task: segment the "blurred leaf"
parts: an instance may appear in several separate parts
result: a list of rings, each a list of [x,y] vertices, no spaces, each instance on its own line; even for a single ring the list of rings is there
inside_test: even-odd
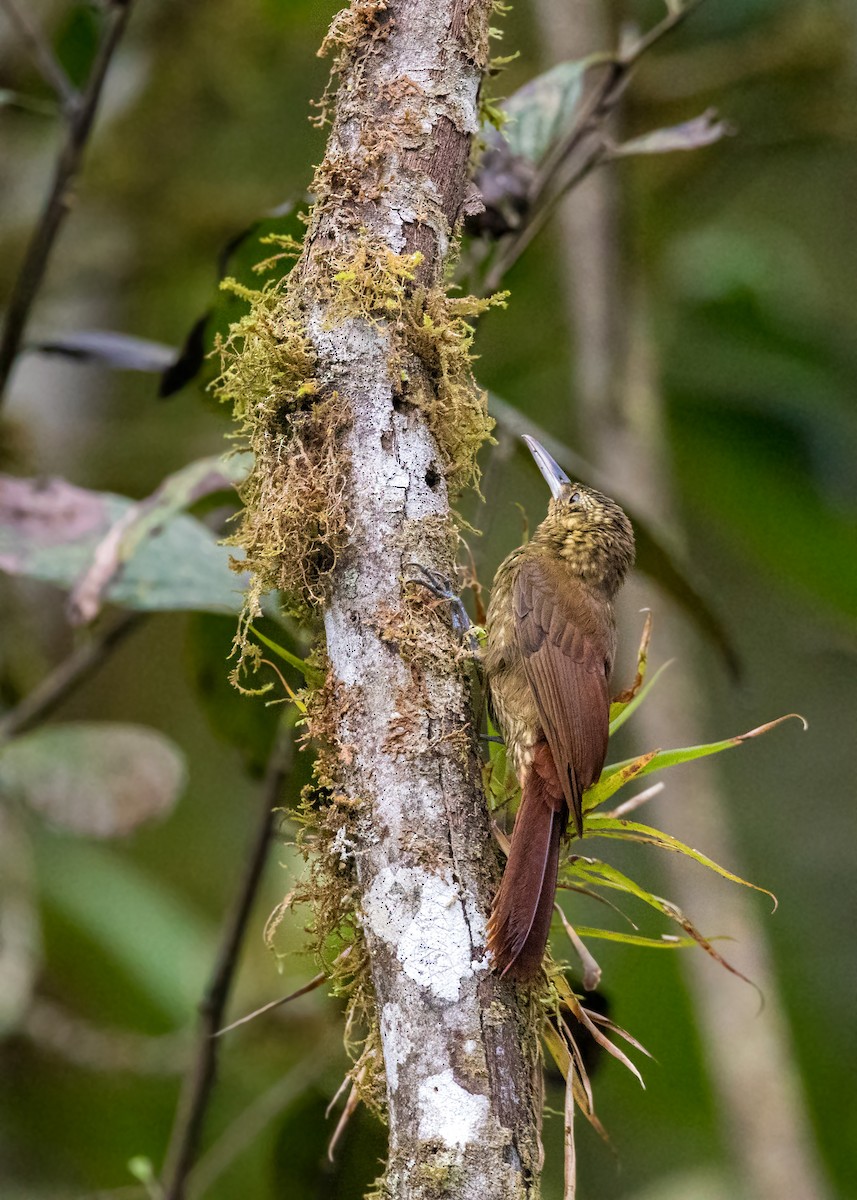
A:
[[[612,158],[625,156],[657,154],[697,149],[714,143],[735,131],[728,123],[717,119],[717,113],[714,108],[710,108],[701,115],[678,125],[653,131],[611,147],[609,153]]]
[[[69,589],[90,565],[96,550],[112,527],[135,506],[127,497],[84,490],[57,478],[44,481],[0,476],[0,570],[41,580]],[[105,591],[106,600],[143,611],[190,610],[227,613],[240,612],[245,582],[230,570],[230,551],[217,543],[215,535],[194,518],[183,514],[170,516],[160,528],[152,530]]]
[[[55,117],[60,113],[56,102],[18,92],[7,88],[0,88],[0,108],[16,108],[42,116]]]
[[[125,836],[143,822],[166,815],[173,807],[187,782],[184,756],[174,742],[155,730],[141,726],[108,722],[76,722],[49,726],[10,741],[0,749],[0,789],[23,802],[54,825],[71,833],[98,838]]]
[[[207,614],[195,614],[187,624],[187,647],[188,661],[198,700],[208,723],[215,735],[239,750],[248,770],[256,775],[261,774],[268,760],[275,733],[282,716],[282,707],[268,706],[262,698],[242,695],[229,681],[230,666],[228,661],[233,648],[236,626],[234,618]]]
[[[29,1007],[33,987],[41,962],[41,934],[31,861],[32,855],[26,831],[22,825],[22,814],[12,805],[0,803],[0,1036],[15,1028]]]
[[[207,351],[206,332],[213,311],[207,310],[192,326],[181,348],[170,365],[163,371],[158,390],[159,397],[168,398],[177,392],[196,377],[202,367]]]
[[[46,354],[61,355],[84,362],[93,363],[112,368],[144,372],[163,372],[173,364],[177,353],[174,347],[134,336],[111,331],[91,330],[71,332],[30,343],[27,348]]]
[[[742,550],[762,568],[766,581],[777,581],[807,598],[817,607],[821,604],[831,616],[845,617],[852,628],[857,621],[857,531],[852,513],[827,503],[807,476],[766,448],[759,439],[729,435],[707,422],[684,422],[677,448],[687,503],[727,536],[734,553]]]
[[[102,19],[97,7],[90,3],[74,3],[63,8],[64,18],[55,39],[55,51],[57,56],[73,84],[79,87],[87,80],[99,43]]]
[[[608,56],[595,53],[587,58],[560,63],[531,80],[501,104],[508,119],[502,132],[510,152],[536,163],[540,162],[550,147],[570,129],[578,113],[583,95],[586,72],[593,66],[606,61]]]
[[[731,635],[704,595],[693,575],[693,568],[679,560],[654,528],[640,518],[632,507],[621,500],[633,523],[636,543],[636,567],[655,581],[679,606],[685,614],[712,643],[720,653],[733,679],[738,679],[742,673],[741,663]]]
[[[101,607],[110,584],[126,564],[131,561],[145,540],[160,530],[169,519],[201,498],[224,491],[233,492],[237,484],[246,478],[253,458],[248,452],[234,455],[214,456],[196,461],[167,477],[149,497],[132,505],[112,527],[95,549],[90,567],[75,584],[69,599],[69,610],[74,624],[92,621]]]
[[[45,902],[54,907],[113,958],[146,997],[177,1026],[184,1026],[191,1019],[209,971],[216,929],[161,880],[145,872],[109,844],[44,835],[36,840],[40,892]]]

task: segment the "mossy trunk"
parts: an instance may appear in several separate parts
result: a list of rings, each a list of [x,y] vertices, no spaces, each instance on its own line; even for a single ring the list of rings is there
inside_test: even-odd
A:
[[[490,430],[484,398],[471,376],[469,316],[480,304],[448,297],[443,283],[468,197],[468,167],[488,49],[489,0],[357,0],[335,19],[326,44],[338,54],[325,107],[333,126],[314,184],[316,200],[302,252],[284,287],[262,297],[242,331],[243,349],[225,376],[224,392],[235,396],[257,455],[241,540],[262,587],[277,583],[324,613],[329,679],[313,706],[312,731],[323,747],[319,770],[324,809],[314,815],[327,859],[315,873],[322,925],[336,925],[336,907],[353,905],[368,955],[371,980],[356,980],[362,1016],[370,1012],[364,1051],[353,1076],[358,1090],[387,1110],[391,1153],[382,1191],[398,1200],[520,1198],[538,1194],[541,1089],[535,1000],[498,981],[486,962],[486,917],[499,873],[481,781],[472,692],[473,666],[451,629],[448,615],[424,589],[407,584],[415,562],[453,579],[457,535],[449,498],[476,479],[475,455]]]

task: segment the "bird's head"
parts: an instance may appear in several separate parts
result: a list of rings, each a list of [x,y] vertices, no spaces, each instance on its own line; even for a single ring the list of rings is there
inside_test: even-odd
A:
[[[612,595],[616,591],[634,560],[635,548],[632,526],[624,511],[616,502],[595,489],[571,480],[539,442],[524,434],[524,439],[551,491],[547,517],[535,530],[532,540],[566,562],[574,573],[594,585],[602,587]]]

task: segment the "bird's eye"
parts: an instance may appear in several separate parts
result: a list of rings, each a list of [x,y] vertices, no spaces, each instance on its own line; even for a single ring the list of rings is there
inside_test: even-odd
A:
[[[569,503],[574,504],[581,502],[581,496],[580,492],[576,491],[570,496]]]

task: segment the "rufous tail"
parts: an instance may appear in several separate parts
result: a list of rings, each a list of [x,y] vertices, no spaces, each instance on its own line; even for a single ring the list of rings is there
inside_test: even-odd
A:
[[[488,948],[492,955],[494,968],[501,974],[520,982],[532,980],[540,971],[549,934],[557,882],[560,841],[568,821],[568,811],[547,744],[542,742],[537,745],[533,765],[528,771],[511,841],[510,851],[501,885],[495,898],[488,927]]]

